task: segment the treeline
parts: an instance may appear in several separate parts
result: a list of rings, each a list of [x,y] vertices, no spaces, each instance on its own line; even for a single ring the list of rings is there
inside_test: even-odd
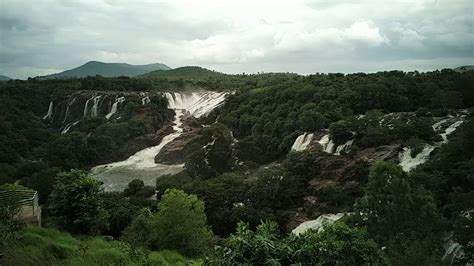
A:
[[[229,127],[237,137],[254,149],[261,161],[266,162],[282,157],[287,153],[297,135],[305,131],[314,131],[326,128],[338,129],[344,135],[351,135],[351,131],[363,131],[377,138],[383,138],[391,134],[399,135],[403,138],[414,131],[414,137],[427,138],[427,134],[419,131],[426,130],[431,116],[444,116],[452,109],[467,108],[472,107],[474,102],[474,71],[460,73],[448,70],[425,73],[393,71],[370,74],[321,74],[302,76],[288,74],[248,76],[249,82],[254,82],[253,88],[241,90],[229,97],[220,114],[219,121]],[[375,110],[379,110],[383,113],[398,112],[415,112],[420,117],[419,121],[409,124],[402,121],[391,126],[401,126],[391,132],[373,125],[374,131],[367,128],[356,130],[357,125],[349,124],[359,116]],[[388,141],[382,140],[365,146],[374,146]],[[339,139],[335,138],[339,142],[348,137]]]

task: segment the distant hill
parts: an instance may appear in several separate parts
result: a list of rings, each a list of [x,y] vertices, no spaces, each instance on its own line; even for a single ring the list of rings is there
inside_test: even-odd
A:
[[[12,79],[8,77],[3,75],[0,75],[0,81],[6,81]]]
[[[106,63],[95,61],[91,61],[76,68],[64,71],[59,73],[43,76],[41,78],[49,79],[60,78],[65,78],[94,76],[98,75],[106,77],[131,76],[129,77],[141,75],[147,73],[151,71],[162,70],[167,70],[172,69],[164,64],[159,63],[143,65],[134,65],[123,63]]]
[[[452,69],[455,71],[460,72],[464,72],[474,70],[474,65],[470,65],[466,66],[462,66]]]
[[[214,71],[204,68],[196,66],[187,66],[173,69],[165,71],[163,70],[158,70],[147,73],[138,77],[143,78],[151,78],[149,79],[159,78],[176,79],[180,78],[188,80],[199,79],[206,79],[210,77],[216,77],[214,78],[225,76],[226,74]]]

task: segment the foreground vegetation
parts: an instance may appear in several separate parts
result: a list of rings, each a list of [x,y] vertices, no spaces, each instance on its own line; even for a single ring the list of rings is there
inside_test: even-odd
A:
[[[179,265],[199,265],[200,263],[196,261],[190,260],[173,251],[148,252],[143,250],[134,248],[126,243],[114,240],[104,237],[73,236],[67,233],[52,229],[48,229],[35,227],[27,227],[19,232],[17,238],[9,243],[9,246],[3,251],[2,265]]]

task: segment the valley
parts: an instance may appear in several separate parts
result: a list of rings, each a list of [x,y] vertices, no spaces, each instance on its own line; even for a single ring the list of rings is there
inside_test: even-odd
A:
[[[47,225],[77,234],[110,236],[145,250],[161,250],[165,246],[191,258],[203,258],[207,253],[206,263],[225,260],[227,255],[210,251],[212,247],[238,249],[224,242],[246,232],[247,236],[261,234],[262,228],[282,234],[273,238],[276,247],[287,241],[296,248],[332,238],[311,239],[323,235],[344,232],[353,237],[343,243],[353,245],[357,234],[366,240],[357,243],[367,246],[374,261],[387,260],[398,261],[406,255],[406,262],[420,256],[423,261],[462,260],[469,254],[469,241],[463,238],[462,215],[472,209],[473,184],[470,178],[472,154],[473,73],[448,70],[422,73],[394,71],[369,74],[326,74],[302,75],[287,73],[271,73],[248,75],[230,75],[195,67],[185,67],[171,70],[160,70],[136,77],[90,77],[48,80],[40,78],[23,81],[0,82],[2,120],[0,179],[2,184],[14,184],[37,191]],[[185,205],[192,206],[202,206],[199,213],[192,207],[180,222],[198,223],[200,249],[160,242],[151,228],[174,228],[160,225],[168,203]],[[90,220],[79,219],[59,200],[70,187],[76,189],[94,189],[94,199],[95,208],[85,210]],[[405,254],[415,246],[403,247],[402,242],[392,243],[388,240],[401,235],[415,244],[425,242],[421,254]],[[287,262],[302,261],[291,254],[281,253],[271,255]],[[291,242],[294,234],[302,241],[309,236],[311,242]],[[441,245],[449,235],[451,243],[446,249]],[[388,246],[389,252],[381,252],[379,245]],[[60,221],[82,221],[79,227],[74,223]],[[367,254],[351,254],[357,259]]]

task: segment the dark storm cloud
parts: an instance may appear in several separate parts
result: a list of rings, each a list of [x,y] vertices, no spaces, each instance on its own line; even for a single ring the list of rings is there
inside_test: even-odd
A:
[[[200,65],[227,72],[288,71],[303,73],[336,71],[341,72],[372,71],[388,69],[425,70],[469,64],[473,64],[474,8],[471,1],[458,0],[418,1],[324,1],[320,0],[304,1],[178,1],[168,2],[145,0],[133,1],[111,0],[78,1],[68,0],[1,0],[0,5],[0,73],[17,78],[46,74],[74,67],[91,60],[139,64],[162,62],[173,67],[185,65]]]

